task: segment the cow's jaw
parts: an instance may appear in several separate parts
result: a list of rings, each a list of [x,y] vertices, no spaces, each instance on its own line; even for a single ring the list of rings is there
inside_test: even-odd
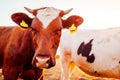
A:
[[[58,10],[54,8],[50,7],[52,8],[46,8],[41,10],[41,9],[37,11],[37,15],[36,15],[38,19],[42,22],[43,26],[43,28],[47,28],[47,27],[55,18],[59,16],[60,10]]]

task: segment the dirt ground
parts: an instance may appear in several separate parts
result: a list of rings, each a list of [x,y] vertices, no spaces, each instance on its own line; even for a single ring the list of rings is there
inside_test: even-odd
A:
[[[44,80],[60,80],[60,76],[61,72],[60,67],[60,59],[58,55],[57,57],[56,66],[52,68],[48,69],[45,69]],[[82,75],[78,67],[75,67],[75,68],[72,73],[71,76],[71,80],[119,80],[117,79],[111,79],[101,78],[91,77],[87,77],[84,75]],[[4,80],[3,77],[2,78],[0,74],[0,80]]]

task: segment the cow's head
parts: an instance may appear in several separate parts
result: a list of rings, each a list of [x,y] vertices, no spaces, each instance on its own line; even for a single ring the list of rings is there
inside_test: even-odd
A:
[[[25,8],[26,10],[34,15],[34,18],[32,18],[28,17],[25,13],[16,13],[11,16],[13,21],[15,22],[23,28],[30,29],[31,27],[33,34],[34,32],[33,40],[33,44],[35,51],[34,56],[32,62],[32,63],[35,67],[44,68],[49,68],[55,65],[56,61],[55,59],[56,51],[58,47],[60,39],[61,34],[61,30],[64,28],[68,28],[73,24],[75,24],[75,26],[79,26],[83,21],[83,20],[80,16],[74,15],[71,16],[65,20],[62,19],[62,18],[64,15],[69,13],[72,9],[67,10],[65,11],[53,8],[54,7],[42,7],[44,8],[34,9],[34,10],[27,8]]]

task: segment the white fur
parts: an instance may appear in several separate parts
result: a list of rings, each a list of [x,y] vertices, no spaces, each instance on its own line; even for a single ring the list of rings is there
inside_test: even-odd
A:
[[[47,27],[50,23],[52,21],[57,17],[59,16],[60,10],[58,10],[54,8],[50,7],[45,7],[47,8],[38,10],[37,17],[42,23],[44,28],[48,28]]]
[[[64,80],[70,80],[69,75],[69,68],[75,66],[71,66],[71,62],[78,66],[82,70],[91,75],[93,74],[94,76],[103,77],[102,75],[104,75],[104,77],[116,78],[120,79],[120,28],[109,28],[111,29],[95,30],[77,30],[79,31],[74,34],[70,34],[69,32],[64,32],[61,38],[60,47],[60,52],[61,62],[62,70],[61,79]],[[87,62],[85,57],[82,56],[77,54],[77,51],[79,47],[82,42],[88,43],[92,38],[93,40],[92,45],[92,49],[90,53],[95,55],[95,61],[92,63]],[[94,73],[96,70],[99,75],[98,75]],[[71,68],[71,72],[72,70],[74,68]]]
[[[41,68],[44,67],[48,67],[49,66],[47,62],[50,58],[48,57],[49,58],[44,58],[36,57],[36,60],[39,62],[36,63],[37,67]]]

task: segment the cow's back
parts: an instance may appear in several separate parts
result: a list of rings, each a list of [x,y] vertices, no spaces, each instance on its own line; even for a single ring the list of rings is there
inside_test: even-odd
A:
[[[120,28],[110,28],[112,29],[95,30],[79,30],[77,33],[73,34],[68,33],[70,32],[64,33],[63,32],[63,36],[61,38],[60,49],[61,47],[61,57],[64,58],[69,55],[71,59],[69,59],[73,62],[82,69],[82,70],[91,75],[105,77],[120,78],[119,76],[120,74],[120,41]]]
[[[3,47],[8,41],[10,36],[13,29],[13,27],[0,27],[0,51],[2,47],[3,49]]]

